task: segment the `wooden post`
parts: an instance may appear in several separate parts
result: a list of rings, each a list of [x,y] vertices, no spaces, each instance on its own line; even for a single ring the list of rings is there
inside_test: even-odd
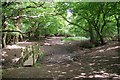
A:
[[[33,61],[33,67],[35,63],[35,54],[34,49],[34,45],[32,45],[32,49]]]
[[[21,52],[21,62],[20,63],[22,67],[24,62],[24,60],[23,62],[24,58],[23,55],[24,57],[23,53],[24,55],[24,49],[20,48],[22,49]]]

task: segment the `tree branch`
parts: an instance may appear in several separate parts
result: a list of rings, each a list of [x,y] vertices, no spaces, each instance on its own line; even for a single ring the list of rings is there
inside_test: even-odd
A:
[[[39,28],[37,27],[33,28],[31,28],[31,30],[27,32],[22,32],[18,30],[0,30],[0,32],[17,32],[21,34],[26,34],[37,30]]]
[[[25,32],[25,33],[22,32],[21,31],[16,31],[16,30],[2,30],[2,31],[0,31],[0,32],[17,32],[21,34],[25,34],[28,33],[28,32]],[[29,32],[30,32],[30,31]]]
[[[61,15],[63,19],[65,19],[68,23],[79,27],[85,31],[87,32],[90,31],[83,28],[83,27],[75,23],[71,22],[65,18],[65,17]]]
[[[100,33],[101,32],[102,33],[104,28],[106,24],[105,15],[106,17],[106,15],[102,9],[103,15],[103,23],[101,29]]]
[[[25,10],[23,9],[34,8],[41,7],[46,3],[43,3],[39,5],[38,6],[35,2],[34,4],[37,6],[28,6],[25,8],[20,8],[17,10]]]
[[[43,3],[39,5],[36,4],[38,3],[33,3],[37,6],[28,6],[24,8],[20,8],[18,9],[10,8],[14,10],[12,11],[17,10],[21,11],[29,8],[34,8],[41,7],[46,3]],[[14,17],[11,15],[9,16],[5,16],[5,18],[8,18],[17,19],[25,17],[30,18],[35,18],[40,16],[30,16],[22,15]]]
[[[2,7],[8,7],[10,5],[14,3],[15,2],[7,2],[9,3],[5,2],[2,2]]]

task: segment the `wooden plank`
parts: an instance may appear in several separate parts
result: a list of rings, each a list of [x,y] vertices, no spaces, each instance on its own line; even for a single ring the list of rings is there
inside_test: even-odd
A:
[[[33,58],[33,55],[29,56],[29,58],[23,63],[23,66],[33,66],[36,62],[38,57],[37,55],[34,55],[34,58]],[[33,60],[34,59],[34,60]]]
[[[23,66],[33,66],[33,56],[32,55],[30,56],[29,57],[23,64]]]

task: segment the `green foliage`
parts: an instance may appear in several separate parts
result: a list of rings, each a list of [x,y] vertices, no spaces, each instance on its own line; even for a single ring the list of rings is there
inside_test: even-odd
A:
[[[37,2],[39,3],[33,2],[14,2],[8,3],[2,2],[2,19],[4,25],[6,23],[4,22],[8,22],[7,27],[4,26],[3,29],[16,30],[18,30],[22,32],[26,32],[31,31],[32,36],[38,36],[38,37],[42,35],[53,35],[58,34],[65,35],[76,36],[93,37],[93,39],[95,39],[99,41],[101,39],[100,36],[103,38],[105,37],[109,37],[109,34],[114,35],[118,34],[117,33],[116,30],[118,29],[116,26],[116,22],[117,22],[114,16],[118,16],[120,12],[119,12],[120,10],[119,3],[111,3],[107,2],[103,3],[97,3],[99,2],[92,3],[86,2],[88,3],[72,2],[65,2],[51,3]],[[71,15],[69,18],[68,15],[68,10],[71,10]],[[14,34],[18,34],[16,33],[11,33]],[[16,22],[14,21],[17,20]]]

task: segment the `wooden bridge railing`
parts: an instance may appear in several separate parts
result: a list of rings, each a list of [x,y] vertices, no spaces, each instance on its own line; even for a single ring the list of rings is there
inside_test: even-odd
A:
[[[34,66],[37,60],[38,56],[39,56],[43,53],[40,51],[40,47],[39,44],[35,43],[32,44],[28,45],[27,44],[26,48],[22,49],[21,52],[21,56],[18,62],[18,64],[20,64],[22,66]]]

